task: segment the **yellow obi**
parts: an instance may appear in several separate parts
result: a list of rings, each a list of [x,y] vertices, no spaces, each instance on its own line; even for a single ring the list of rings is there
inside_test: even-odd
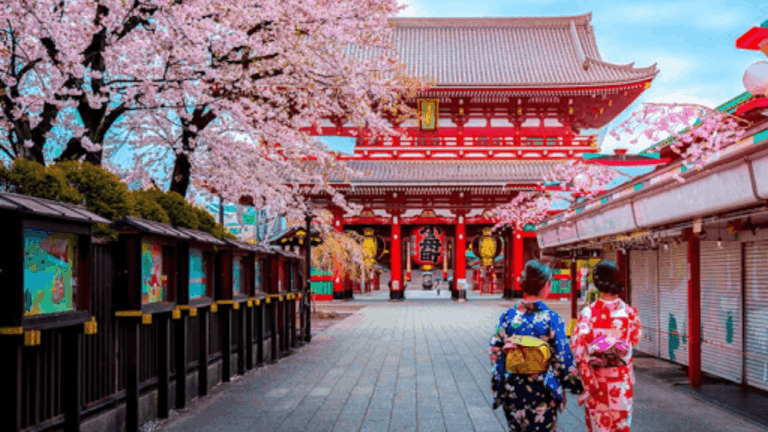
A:
[[[544,372],[548,369],[551,356],[550,348],[548,343],[540,339],[530,336],[513,336],[508,338],[504,348],[507,352],[505,366],[507,372],[515,374],[535,374]]]

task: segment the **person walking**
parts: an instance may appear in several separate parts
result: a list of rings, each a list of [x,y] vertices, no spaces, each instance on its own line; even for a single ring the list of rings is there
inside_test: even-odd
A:
[[[519,280],[524,292],[530,297],[521,301],[501,315],[497,329],[490,341],[490,354],[492,366],[491,381],[493,393],[493,410],[502,406],[510,432],[542,432],[555,431],[558,412],[563,412],[566,402],[564,388],[577,395],[584,391],[566,337],[563,319],[542,301],[550,291],[553,271],[537,260],[530,260],[525,266]]]
[[[641,336],[641,324],[637,310],[620,299],[617,295],[625,289],[620,281],[618,266],[613,261],[602,260],[593,268],[593,283],[603,296],[581,311],[571,340],[577,365],[584,383],[584,392],[578,401],[580,405],[584,405],[588,432],[629,432],[632,418],[633,386],[635,381],[632,363],[632,348],[639,343]]]

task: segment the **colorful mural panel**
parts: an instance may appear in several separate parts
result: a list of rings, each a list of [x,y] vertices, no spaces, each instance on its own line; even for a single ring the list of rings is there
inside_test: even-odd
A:
[[[204,296],[207,292],[207,278],[204,258],[202,249],[191,248],[189,255],[190,260],[189,265],[189,298],[191,299]]]
[[[163,274],[163,261],[162,246],[153,242],[147,241],[142,241],[142,304],[156,303],[164,301],[167,288],[167,276]]]
[[[77,235],[57,233],[37,228],[27,227],[24,231],[24,240],[25,244],[24,253],[24,307],[25,315],[36,315],[71,311],[75,309],[73,297],[77,284]]]

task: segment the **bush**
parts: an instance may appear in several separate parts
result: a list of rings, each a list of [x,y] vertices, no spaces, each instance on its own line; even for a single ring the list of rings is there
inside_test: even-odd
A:
[[[216,223],[215,218],[205,210],[187,202],[185,198],[176,192],[163,192],[157,189],[131,192],[118,176],[101,167],[86,162],[66,161],[47,167],[36,162],[24,159],[16,159],[10,169],[0,165],[0,188],[6,191],[75,204],[84,204],[88,210],[112,221],[117,221],[128,215],[154,221],[207,232],[220,239],[228,238],[237,239],[221,225]],[[117,240],[117,232],[104,224],[95,224],[93,231],[94,236]]]
[[[134,203],[135,215],[141,218],[167,224],[170,224],[171,220],[168,214],[163,207],[154,200],[154,193],[151,191],[136,191],[132,193]]]
[[[36,162],[24,159],[16,159],[10,169],[0,165],[0,180],[3,190],[30,196],[76,204],[82,204],[84,197],[74,188],[69,185],[63,171],[56,167],[46,167]]]

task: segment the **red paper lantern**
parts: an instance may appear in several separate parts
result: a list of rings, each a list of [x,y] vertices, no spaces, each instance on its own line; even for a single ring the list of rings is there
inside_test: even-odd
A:
[[[429,225],[412,229],[411,234],[411,256],[412,262],[420,266],[424,270],[430,270],[441,264],[446,246],[446,240],[444,231],[436,226]]]

